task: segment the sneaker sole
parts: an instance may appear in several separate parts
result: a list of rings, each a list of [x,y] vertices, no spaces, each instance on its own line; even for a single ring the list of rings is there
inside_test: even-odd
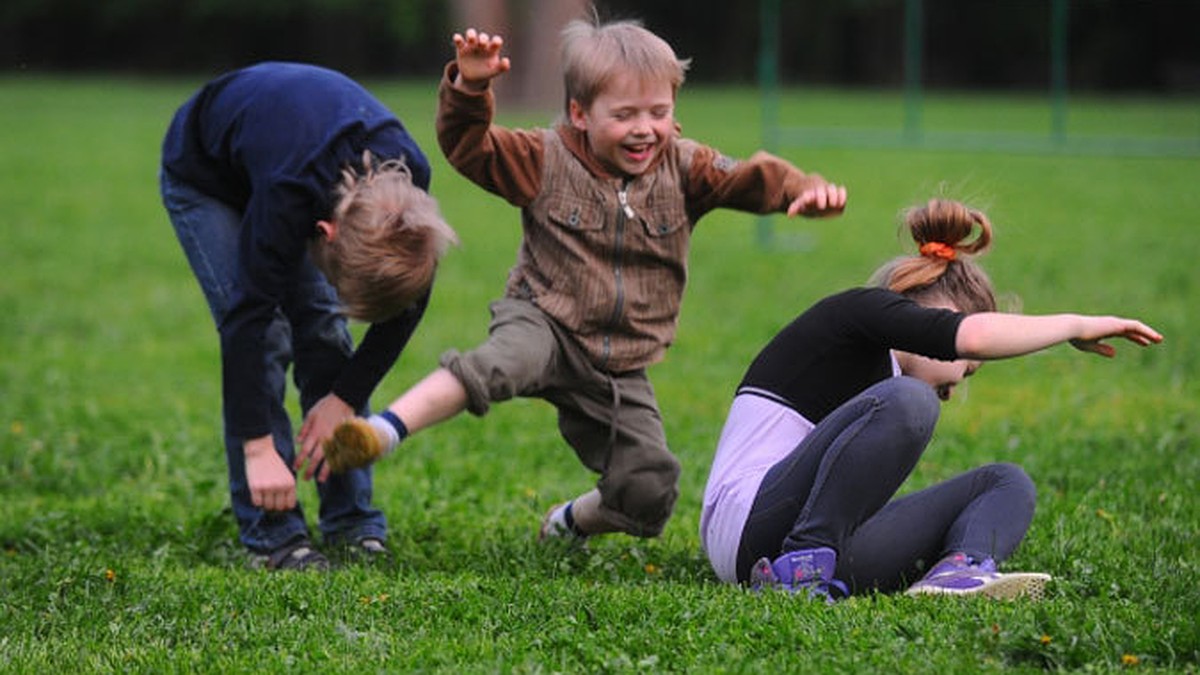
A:
[[[771,565],[771,561],[766,558],[760,558],[752,567],[750,575],[750,589],[757,591],[767,588],[777,588],[781,586],[780,581],[775,574]]]
[[[339,473],[349,470],[363,467],[377,460],[383,453],[383,447],[369,422],[361,418],[354,418],[338,426],[323,447],[325,460],[329,465],[332,472]]]
[[[982,585],[967,589],[953,589],[927,585],[908,589],[904,594],[913,596],[922,595],[975,595],[1004,600],[1023,598],[1038,600],[1043,598],[1046,583],[1051,579],[1051,575],[1040,573],[1001,573],[995,577],[986,579]]]

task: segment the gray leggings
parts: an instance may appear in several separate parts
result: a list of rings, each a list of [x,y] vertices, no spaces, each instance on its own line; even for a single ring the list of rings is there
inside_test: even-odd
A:
[[[926,448],[938,417],[939,403],[931,386],[912,378],[896,377],[880,382],[843,404],[819,423],[790,454],[767,471],[753,505],[740,542],[737,567],[739,581],[747,582],[752,564],[760,557],[774,558],[786,551],[827,546],[839,553],[835,577],[847,583],[853,592],[868,590],[893,591],[907,587],[944,555],[959,551],[977,558],[1007,559],[1023,539],[1032,519],[1036,493],[1032,482],[1022,469],[1012,464],[990,464],[897,499],[892,499]]]

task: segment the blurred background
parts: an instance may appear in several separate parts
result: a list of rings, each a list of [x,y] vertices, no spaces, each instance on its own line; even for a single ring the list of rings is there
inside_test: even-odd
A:
[[[341,0],[5,0],[0,5],[0,72],[88,72],[205,76],[259,60],[286,59],[321,63],[357,77],[425,77],[437,72],[451,55],[450,34],[471,24],[507,36],[517,68],[504,86],[509,101],[539,105],[555,99],[557,30],[567,19],[595,11],[602,19],[636,18],[667,39],[681,57],[692,57],[691,82],[751,84],[763,76],[763,41],[768,38],[782,84],[879,87],[902,86],[914,55],[905,35],[918,31],[920,77],[927,88],[1019,91],[1048,89],[1056,66],[1072,91],[1194,94],[1200,90],[1200,3],[1196,0],[748,0],[740,3],[723,0]]]

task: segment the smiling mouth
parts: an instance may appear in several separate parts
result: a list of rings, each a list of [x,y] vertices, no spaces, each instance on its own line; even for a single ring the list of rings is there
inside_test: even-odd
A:
[[[640,162],[645,161],[651,157],[654,147],[653,143],[642,143],[623,146],[626,156],[631,160],[635,162]]]

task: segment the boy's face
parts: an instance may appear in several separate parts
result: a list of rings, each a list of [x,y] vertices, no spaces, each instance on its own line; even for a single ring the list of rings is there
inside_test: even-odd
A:
[[[669,82],[644,81],[630,75],[618,75],[595,99],[587,110],[574,100],[570,100],[570,119],[573,126],[586,133],[590,149],[594,156],[609,169],[618,173],[635,176],[645,172],[661,148],[675,132],[674,109],[674,95]]]

